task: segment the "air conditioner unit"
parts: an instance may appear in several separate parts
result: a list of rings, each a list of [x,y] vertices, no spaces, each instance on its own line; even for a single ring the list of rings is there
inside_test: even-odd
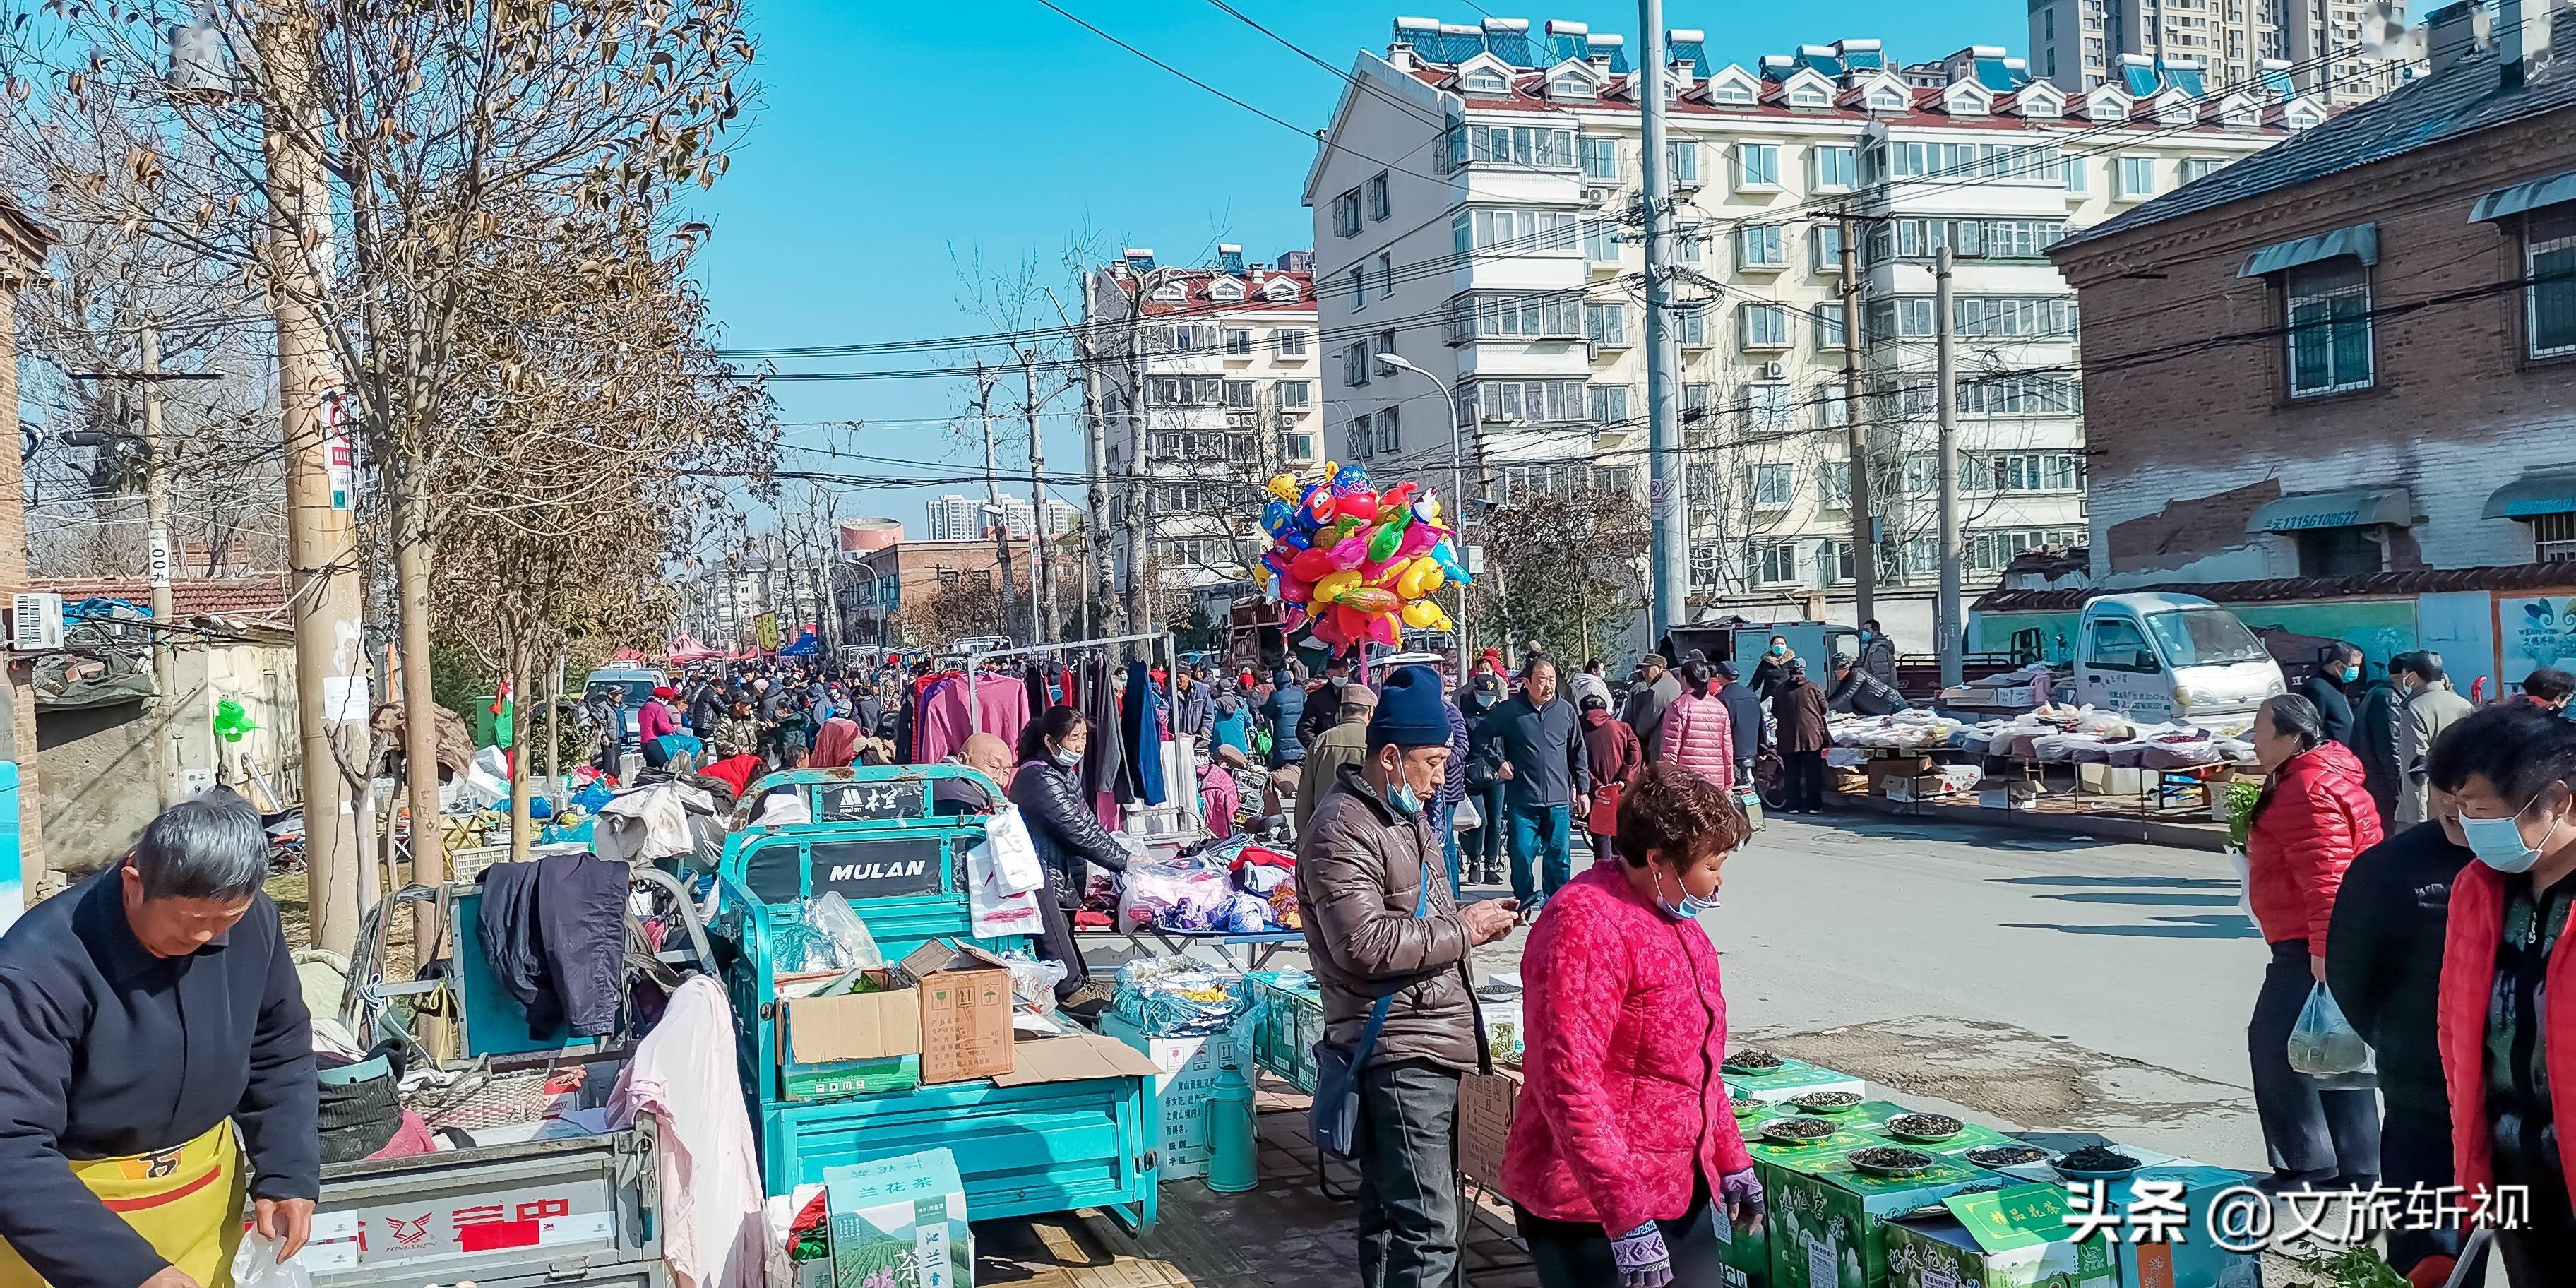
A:
[[[1615,197],[1615,189],[1601,186],[1589,186],[1582,189],[1583,200],[1586,204],[1599,205],[1609,203]]]
[[[1255,428],[1257,424],[1257,413],[1246,411],[1229,411],[1226,415],[1226,426],[1231,429],[1246,429]]]
[[[1762,366],[1763,379],[1775,381],[1787,379],[1788,373],[1788,363],[1783,360],[1767,360]]]
[[[1282,409],[1276,413],[1276,428],[1283,430],[1291,430],[1296,427],[1300,416],[1300,412]]]
[[[19,593],[14,595],[11,619],[11,648],[24,652],[47,651],[62,648],[64,641],[64,609],[62,595],[47,593]]]

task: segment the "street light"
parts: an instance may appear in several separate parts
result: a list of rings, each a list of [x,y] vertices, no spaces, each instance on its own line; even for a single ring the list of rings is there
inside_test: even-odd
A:
[[[1453,385],[1391,351],[1375,354],[1382,373],[1389,374],[1396,370],[1408,371],[1430,380],[1447,398],[1451,411],[1453,525],[1459,537],[1459,558],[1463,567],[1468,557],[1464,531],[1467,497],[1463,481],[1462,427],[1465,417]],[[1460,603],[1455,620],[1457,648],[1457,674],[1463,682],[1469,670],[1469,635],[1468,588],[1463,584],[1459,587]]]

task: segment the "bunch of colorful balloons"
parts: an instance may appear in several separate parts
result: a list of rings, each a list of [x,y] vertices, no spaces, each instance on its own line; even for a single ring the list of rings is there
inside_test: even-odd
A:
[[[1446,584],[1472,582],[1450,539],[1437,495],[1407,481],[1378,492],[1363,467],[1325,465],[1323,482],[1303,486],[1288,473],[1272,477],[1262,524],[1274,542],[1262,561],[1264,591],[1283,606],[1283,631],[1309,628],[1313,637],[1340,651],[1370,640],[1391,646],[1398,642],[1398,623],[1419,629],[1450,630],[1453,622],[1431,596]]]

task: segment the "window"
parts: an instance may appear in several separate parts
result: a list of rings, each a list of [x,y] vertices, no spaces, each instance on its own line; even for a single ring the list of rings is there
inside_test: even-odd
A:
[[[1249,355],[1252,351],[1252,332],[1248,329],[1228,329],[1225,333],[1225,351],[1232,355]]]
[[[1625,311],[1623,303],[1612,302],[1608,303],[1587,303],[1584,307],[1585,338],[1604,348],[1623,348],[1629,343],[1625,326]]]
[[[2084,195],[2089,192],[2089,174],[2087,158],[2080,156],[2066,156],[2063,166],[2063,184],[2071,194]]]
[[[1346,238],[1356,236],[1361,229],[1360,206],[1360,192],[1355,188],[1335,198],[1333,205],[1333,227],[1336,236]]]
[[[1629,386],[1622,384],[1590,385],[1587,392],[1592,422],[1604,425],[1614,425],[1629,421]]]
[[[1620,260],[1619,239],[1619,225],[1613,220],[1590,220],[1583,223],[1581,233],[1586,259],[1595,264],[1615,264]]]
[[[1577,380],[1479,380],[1461,390],[1461,400],[1477,410],[1479,419],[1509,422],[1575,422],[1589,419],[1590,405],[1586,384]]]
[[[1401,449],[1401,429],[1398,409],[1391,406],[1379,411],[1376,415],[1376,447],[1379,452],[1393,454]]]
[[[1740,191],[1764,191],[1777,189],[1779,185],[1779,144],[1747,143],[1737,146],[1738,166],[1736,188]]]
[[[2576,514],[2560,513],[2535,516],[2530,519],[2534,544],[2534,562],[2576,560]]]
[[[2287,269],[2284,278],[2290,392],[2295,397],[2369,388],[2373,382],[2368,268],[2358,258],[2346,256]]]
[[[2077,488],[2077,458],[2071,453],[2039,452],[2035,453],[1999,453],[1985,458],[1990,490],[1996,492],[2065,492]]]
[[[1277,354],[1282,357],[1304,357],[1308,350],[1308,334],[1304,329],[1282,328],[1273,330],[1272,337]]]
[[[1464,297],[1450,304],[1446,338],[1453,344],[1493,339],[1571,339],[1585,336],[1587,320],[1579,292],[1561,292],[1540,294],[1487,294]]]
[[[1953,299],[1956,333],[1965,338],[2065,339],[2073,337],[2075,312],[2072,300],[2062,297],[2011,297],[1965,296]]]
[[[1581,233],[1579,219],[1570,212],[1502,208],[1482,209],[1460,215],[1452,227],[1460,252],[1491,250],[1533,251],[1576,250]]]
[[[1811,270],[1820,273],[1839,273],[1843,248],[1843,229],[1839,223],[1821,222],[1813,227],[1811,236],[1812,256]]]
[[[1747,386],[1742,421],[1745,430],[1753,432],[1778,432],[1794,429],[1794,402],[1792,386],[1784,384],[1755,384]]]
[[[1785,348],[1790,346],[1789,311],[1785,304],[1748,302],[1742,306],[1743,348],[1748,350]]]
[[[1178,377],[1155,377],[1150,384],[1151,400],[1156,406],[1211,406],[1220,404],[1226,382],[1215,376],[1182,376]]]
[[[1312,406],[1313,385],[1309,380],[1281,380],[1276,385],[1278,404],[1282,410],[1301,411]]]
[[[2384,571],[2382,548],[2370,529],[2348,527],[2306,530],[2294,533],[2300,576],[2315,577],[2365,575]]]
[[[1793,584],[1797,579],[1796,547],[1794,543],[1778,542],[1756,545],[1754,552],[1755,575],[1758,583],[1768,585]]]
[[[1708,236],[1697,223],[1681,223],[1676,226],[1672,234],[1675,261],[1685,264],[1697,264],[1705,262],[1705,252]]]
[[[1712,386],[1703,382],[1686,382],[1681,385],[1680,403],[1682,417],[1686,422],[1705,418],[1711,409]]]
[[[1578,75],[1567,75],[1549,82],[1548,91],[1550,97],[1555,99],[1578,100],[1598,99],[1598,92],[1591,82]]]
[[[1894,221],[1894,251],[1899,258],[1934,258],[1941,247],[1948,246],[1960,257],[2038,259],[2066,234],[2063,220],[2027,219],[1969,219],[1901,218]]]
[[[1822,108],[1830,105],[1830,96],[1826,90],[1812,83],[1802,83],[1791,90],[1787,97],[1790,106],[1794,108]]]
[[[2082,413],[2080,381],[2073,377],[2023,375],[1978,378],[1961,381],[1958,387],[1958,410],[1965,415],[2007,416],[2070,416]]]
[[[1369,383],[1372,364],[1367,342],[1361,342],[1348,345],[1343,351],[1345,387],[1363,387]]]
[[[2187,184],[2213,173],[2222,167],[2223,161],[2213,158],[2195,158],[2184,158],[2180,163],[2179,172],[2180,183]]]
[[[1255,401],[1255,386],[1252,380],[1225,380],[1222,384],[1222,401],[1224,406],[1231,408],[1251,408]]]
[[[1707,348],[1706,306],[1702,304],[1689,304],[1676,307],[1674,311],[1674,329],[1677,334],[1677,343],[1684,347]]]
[[[1736,250],[1738,267],[1746,269],[1786,268],[1785,231],[1781,224],[1744,225],[1738,229]]]
[[[1511,89],[1509,80],[1501,74],[1490,69],[1480,68],[1470,72],[1461,79],[1460,88],[1463,93],[1485,96],[1510,97]]]
[[[2143,634],[2135,623],[2125,618],[2099,617],[2091,623],[2084,661],[2086,665],[2103,669],[2139,673],[2151,673],[2158,670],[2158,663]]]
[[[1850,582],[1854,576],[1852,543],[1846,540],[1826,539],[1818,544],[1818,570],[1820,581],[1826,584],[1840,584]]]
[[[1734,104],[1751,104],[1757,100],[1757,91],[1742,78],[1742,72],[1729,68],[1732,75],[1722,74],[1711,81],[1709,92],[1710,99],[1713,103]]]
[[[1394,273],[1394,265],[1391,252],[1380,254],[1377,258],[1379,281],[1379,298],[1383,299],[1392,296],[1395,282]]]
[[[1674,140],[1667,143],[1667,167],[1670,173],[1670,183],[1676,188],[1694,188],[1700,185],[1699,143],[1689,140]]]
[[[2063,154],[2058,146],[1999,143],[1936,143],[1890,142],[1889,161],[1896,177],[1948,179],[1967,178],[2034,183],[2056,186],[2063,183]]]
[[[1345,459],[1369,457],[1372,447],[1371,418],[1366,416],[1354,418],[1349,424],[1346,433]]]
[[[1755,507],[1766,509],[1787,508],[1795,503],[1797,491],[1795,466],[1787,463],[1767,463],[1747,466],[1747,493]]]
[[[2159,647],[2166,661],[2175,668],[2271,661],[2267,648],[2239,618],[2224,608],[2210,606],[2149,613],[2145,619],[2145,629]]]
[[[1164,352],[1176,354],[1206,351],[1217,347],[1220,342],[1219,330],[1213,325],[1196,324],[1179,325],[1150,328],[1147,334],[1148,343]]]
[[[1856,148],[1852,146],[1828,146],[1821,145],[1812,149],[1815,188],[1823,190],[1849,189],[1857,185],[1858,169]]]
[[[1838,350],[1848,347],[1848,337],[1844,304],[1837,302],[1816,305],[1814,309],[1814,316],[1817,348],[1827,350]]]
[[[1312,461],[1316,455],[1316,436],[1310,432],[1288,432],[1281,435],[1281,451],[1284,459],[1291,461]]]
[[[1876,301],[1871,304],[1867,322],[1866,341],[1877,344],[1892,339],[1931,338],[1935,331],[1934,301],[1920,296]]]
[[[2531,283],[2526,289],[2529,351],[2533,358],[2553,357],[2576,353],[2576,205],[2561,204],[2528,214],[2525,225],[2526,273]]]
[[[1843,509],[1848,507],[1850,499],[1850,464],[1847,459],[1824,463],[1818,471],[1819,481],[1824,501],[1829,508]]]
[[[1388,173],[1383,172],[1367,181],[1365,186],[1368,216],[1371,221],[1380,222],[1387,220],[1391,214],[1390,178]]]
[[[1348,271],[1347,284],[1351,302],[1351,311],[1356,312],[1366,309],[1368,298],[1365,266],[1355,265]]]
[[[1809,402],[1816,410],[1817,428],[1842,428],[1847,426],[1849,409],[1844,386],[1838,382],[1815,385]]]
[[[1620,177],[1618,161],[1618,139],[1609,137],[1585,137],[1580,142],[1582,168],[1585,179],[1603,182],[1616,182]]]
[[[2156,194],[2155,168],[2155,158],[2144,156],[2121,156],[2116,161],[2118,183],[2117,196],[2123,200],[2143,200]]]
[[[1539,126],[1492,126],[1477,124],[1462,124],[1449,127],[1447,154],[1452,164],[1480,164],[1529,168],[1551,168],[1570,169],[1576,166],[1576,136],[1572,130]]]

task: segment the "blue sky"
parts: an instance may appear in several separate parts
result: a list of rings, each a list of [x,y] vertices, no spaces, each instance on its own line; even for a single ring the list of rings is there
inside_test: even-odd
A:
[[[969,16],[876,0],[751,0],[762,102],[725,178],[694,207],[717,231],[697,264],[729,347],[783,347],[975,334],[993,329],[966,309],[952,256],[1012,265],[1035,253],[1061,293],[1064,250],[1087,227],[1103,250],[1149,245],[1167,262],[1199,260],[1219,241],[1241,243],[1257,262],[1311,243],[1311,214],[1299,201],[1314,143],[1151,66],[1030,0],[986,0]],[[981,449],[922,419],[956,414],[972,384],[948,380],[776,383],[789,443],[846,454],[787,451],[781,466],[924,479],[939,469],[886,462],[950,462],[978,471]],[[1273,114],[1310,130],[1326,124],[1344,82],[1202,0],[1057,0],[1085,20]],[[1816,18],[1802,6],[1672,0],[1667,24],[1708,29],[1712,54],[1738,61],[1840,37],[1882,37],[1895,57],[1918,62],[1976,42],[2026,49],[2024,6],[2004,0],[1929,5],[1847,0],[1839,18]],[[1235,7],[1340,69],[1362,48],[1382,52],[1397,12],[1471,23],[1485,14],[1473,6],[1324,0],[1234,0]],[[923,503],[941,491],[980,491],[981,483],[848,489],[840,514],[894,516],[923,536]],[[1635,4],[1572,3],[1538,11],[1494,5],[1499,16],[1588,21],[1598,31],[1636,32]],[[781,363],[781,370],[905,369],[951,365],[956,352],[878,358],[827,358]],[[1080,472],[1079,428],[1069,413],[1047,422],[1049,474]],[[810,424],[851,419],[875,423],[855,436]],[[1005,472],[1026,455],[1015,446],[1004,453]]]

